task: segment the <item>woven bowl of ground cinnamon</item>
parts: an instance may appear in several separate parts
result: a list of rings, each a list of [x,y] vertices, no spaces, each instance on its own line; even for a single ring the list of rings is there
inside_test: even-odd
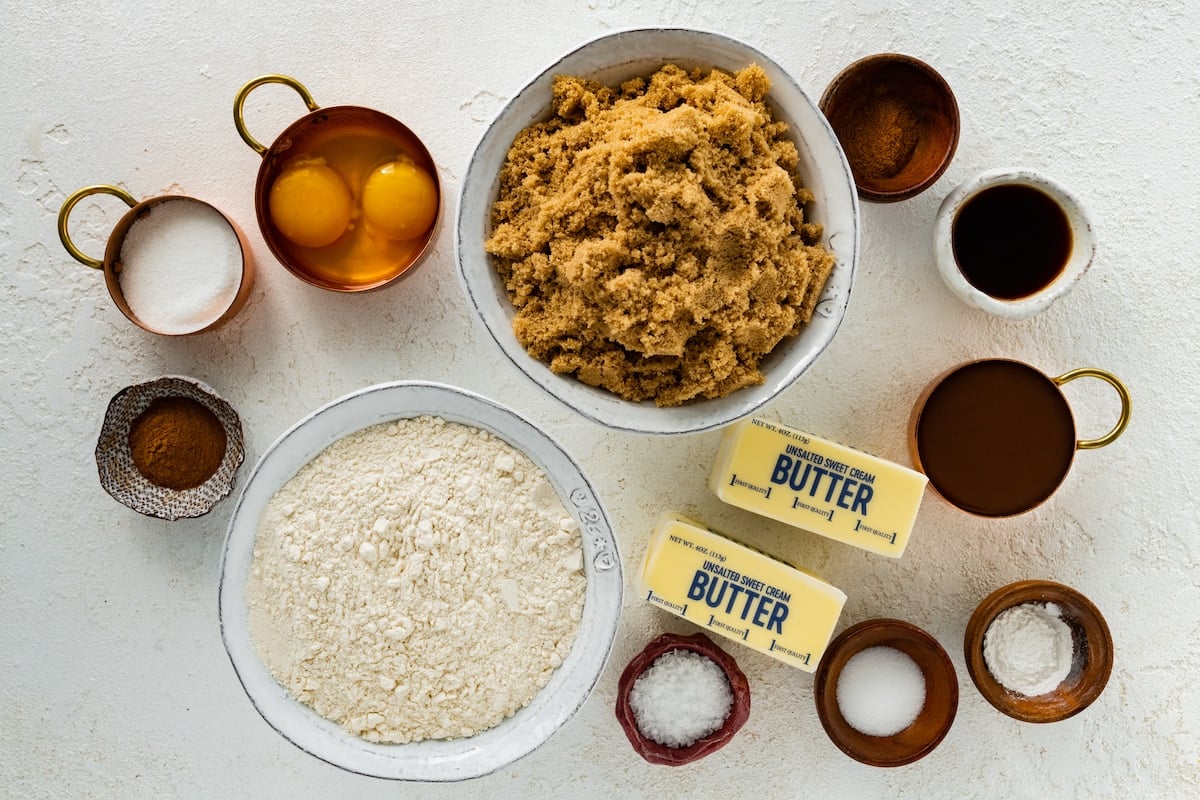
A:
[[[851,64],[835,77],[822,96],[820,105],[841,143],[862,199],[875,202],[892,202],[913,197],[932,185],[943,173],[955,155],[961,124],[956,100],[947,82],[929,65],[908,55],[888,53],[870,56]]]
[[[203,515],[231,491],[237,470],[245,456],[240,420],[231,406],[204,383],[182,376],[169,376],[125,388],[110,400],[95,453],[102,487],[115,499],[142,514],[170,520]]]

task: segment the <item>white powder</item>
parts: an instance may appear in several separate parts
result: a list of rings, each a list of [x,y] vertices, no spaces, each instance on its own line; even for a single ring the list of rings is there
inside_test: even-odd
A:
[[[173,199],[160,202],[132,224],[121,246],[118,279],[122,293],[135,317],[153,329],[170,334],[184,334],[199,330],[216,321],[232,305],[242,278],[242,253],[237,235],[220,213],[203,203],[188,199]]]
[[[1002,611],[990,624],[984,636],[984,659],[989,672],[1009,691],[1032,697],[1052,692],[1070,673],[1074,652],[1072,629],[1061,617],[1061,609],[1055,604],[1026,603]]]
[[[251,639],[268,669],[296,698],[353,733],[371,741],[396,742],[467,737],[492,727],[528,704],[570,652],[582,615],[585,585],[579,530],[541,470],[521,453],[487,432],[429,416],[369,427],[337,441],[311,461],[271,499],[260,523],[247,590]]]
[[[914,723],[923,708],[926,695],[925,677],[921,669],[907,653],[893,647],[875,646],[856,653],[846,662],[840,673],[836,689],[838,707],[847,723],[862,734],[879,737],[891,736],[899,733]]]
[[[630,692],[629,700],[639,731],[648,738],[668,747],[686,747],[719,729],[731,711],[733,700],[732,690],[723,669],[707,656],[685,649],[675,649],[662,654],[637,678]]]

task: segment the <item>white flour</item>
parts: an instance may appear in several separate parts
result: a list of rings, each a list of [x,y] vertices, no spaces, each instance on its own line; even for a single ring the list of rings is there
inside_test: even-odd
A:
[[[1074,645],[1071,627],[1061,618],[1061,609],[1054,603],[1039,604],[1030,602],[1006,609],[991,622],[984,636],[984,659],[990,673],[1008,690],[1032,697],[1051,692],[1069,675],[1072,665]]]
[[[365,740],[395,743],[470,736],[496,725],[530,702],[570,651],[582,614],[585,584],[579,530],[542,471],[523,454],[486,432],[429,416],[369,427],[335,442],[303,468],[272,498],[261,520],[246,592],[252,641],[271,673],[299,700]]]

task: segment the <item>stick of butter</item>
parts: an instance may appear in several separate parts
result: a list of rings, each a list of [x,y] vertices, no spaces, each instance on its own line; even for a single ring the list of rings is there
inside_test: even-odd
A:
[[[642,594],[648,601],[698,625],[810,673],[814,671],[827,646],[847,596],[830,584],[751,548],[728,539],[685,517],[667,512],[660,520],[650,540],[640,578]]]
[[[724,502],[894,559],[904,554],[928,480],[923,474],[845,446],[755,417],[730,427],[724,435],[709,481],[710,490]]]

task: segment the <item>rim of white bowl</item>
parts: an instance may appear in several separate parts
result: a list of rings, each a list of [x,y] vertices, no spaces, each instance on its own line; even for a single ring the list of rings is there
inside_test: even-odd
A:
[[[582,469],[556,441],[531,422],[505,406],[468,390],[436,382],[398,381],[370,386],[343,396],[313,411],[284,432],[263,454],[244,485],[230,521],[222,554],[218,601],[220,635],[235,673],[253,707],[276,732],[308,754],[349,772],[393,780],[448,782],[480,777],[507,766],[541,746],[582,707],[602,673],[614,643],[622,605],[623,573],[618,544],[606,512]],[[544,471],[580,528],[587,581],[582,621],[571,651],[547,684],[528,705],[493,728],[465,739],[431,740],[398,745],[372,743],[347,732],[295,699],[275,680],[256,653],[250,639],[244,590],[262,510],[282,485],[331,443],[361,428],[427,413],[489,431],[525,453]]]
[[[842,323],[852,293],[860,243],[860,206],[853,176],[838,139],[818,105],[774,59],[742,41],[708,30],[668,27],[619,30],[585,41],[538,73],[511,98],[489,124],[473,152],[460,189],[455,228],[455,253],[460,282],[475,313],[503,354],[526,377],[564,405],[592,421],[609,428],[630,433],[663,435],[696,433],[720,427],[750,415],[788,388],[824,353]],[[490,228],[490,208],[498,190],[499,166],[512,143],[510,138],[498,143],[497,127],[514,116],[512,135],[544,116],[549,103],[529,100],[535,92],[548,96],[554,74],[584,74],[609,83],[629,77],[613,77],[619,71],[641,74],[655,62],[713,66],[728,70],[758,63],[773,82],[767,102],[780,118],[779,94],[787,94],[812,132],[806,137],[797,130],[799,119],[788,119],[799,148],[806,187],[816,195],[812,219],[824,225],[823,241],[836,260],[811,322],[795,337],[780,343],[763,362],[764,384],[741,389],[724,397],[661,409],[650,402],[634,403],[570,377],[553,374],[548,365],[529,356],[511,333],[512,306],[482,245]],[[625,46],[639,54],[615,55],[596,69],[574,69],[595,48]],[[674,49],[700,48],[705,54],[721,53],[725,62],[663,52],[661,38],[675,40]],[[812,348],[779,375],[768,371],[772,362],[781,360],[802,342]],[[821,183],[811,179],[818,162],[834,174]],[[834,227],[826,215],[833,204],[841,218]],[[483,162],[496,163],[494,173],[480,175]],[[490,300],[476,280],[488,280],[492,293]]]

